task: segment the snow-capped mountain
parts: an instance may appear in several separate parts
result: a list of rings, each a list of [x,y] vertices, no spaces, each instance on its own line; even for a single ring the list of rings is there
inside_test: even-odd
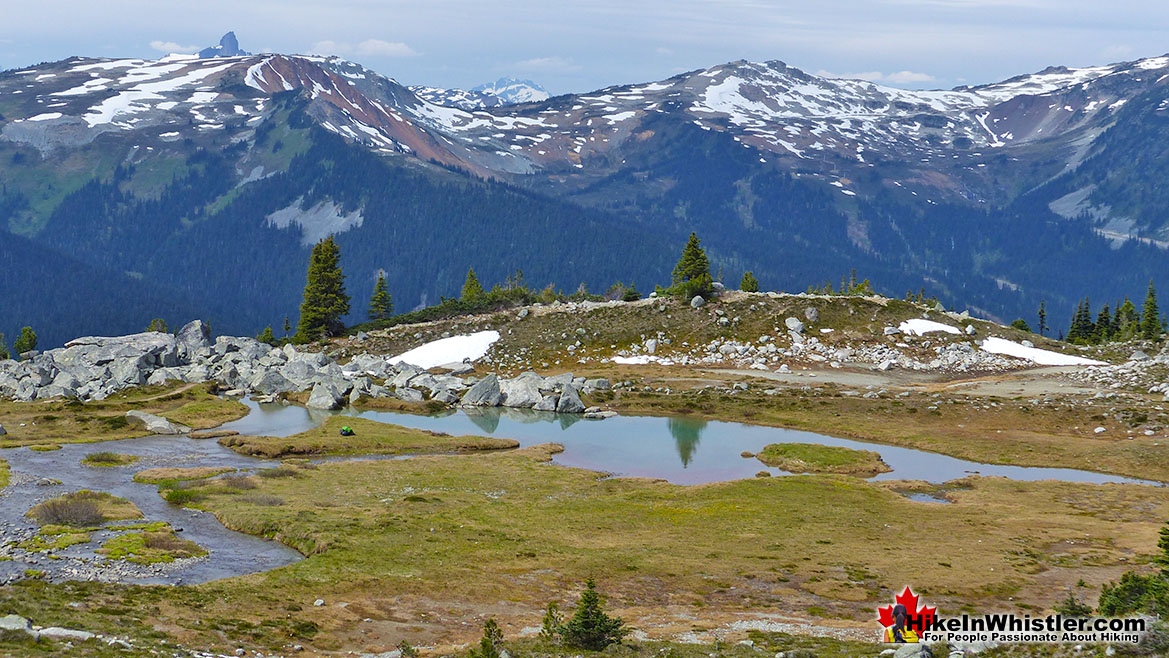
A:
[[[546,101],[550,96],[544,88],[535,82],[508,77],[504,77],[493,82],[474,87],[471,91],[501,99],[503,105],[510,105]]]
[[[446,89],[424,86],[411,86],[410,90],[423,99],[434,104],[455,107],[465,110],[473,110],[544,101],[551,97],[542,87],[532,81],[510,78],[501,78],[495,82],[477,86],[470,90],[454,89]]]
[[[170,222],[174,250],[150,272],[188,290],[174,266],[195,231],[222,250],[227,217],[237,218],[265,246],[298,235],[270,257],[298,259],[291,251],[328,233],[362,235],[356,250],[382,244],[358,261],[376,270],[379,255],[411,241],[413,271],[390,275],[405,305],[445,295],[450,259],[431,263],[426,253],[451,253],[481,219],[478,254],[490,253],[494,227],[521,221],[497,253],[498,267],[529,267],[509,256],[517,247],[550,254],[546,237],[587,250],[563,255],[573,272],[544,275],[576,277],[578,268],[616,279],[598,263],[628,263],[633,249],[640,267],[674,249],[655,236],[698,229],[713,252],[780,285],[805,285],[854,266],[915,290],[923,279],[963,302],[1004,318],[1045,297],[1051,309],[1099,283],[1069,280],[1082,272],[1069,262],[1100,261],[1101,271],[1142,281],[1168,267],[1160,251],[1141,252],[1147,245],[1169,243],[1169,190],[1159,183],[1169,174],[1169,56],[1080,69],[1052,68],[992,84],[937,91],[908,91],[865,81],[817,77],[778,61],[727,63],[662,80],[549,98],[533,84],[505,79],[471,91],[409,87],[338,57],[244,53],[230,32],[208,57],[175,54],[156,60],[77,57],[0,74],[0,225],[49,249],[65,244],[89,265],[146,276],[134,263],[153,222]],[[401,171],[425,172],[429,192],[395,201],[414,213],[383,224],[397,209],[379,196],[382,183],[351,187],[376,161],[382,181],[398,180]],[[443,237],[426,233],[451,202],[480,199],[450,212],[467,224]],[[1059,244],[1046,267],[1036,268],[1028,242]],[[570,231],[556,219],[583,213]],[[627,231],[648,231],[654,238],[628,238]],[[622,234],[609,252],[597,246]],[[506,221],[488,213],[507,207]],[[517,187],[536,195],[511,197]],[[103,236],[77,243],[73,235]]]

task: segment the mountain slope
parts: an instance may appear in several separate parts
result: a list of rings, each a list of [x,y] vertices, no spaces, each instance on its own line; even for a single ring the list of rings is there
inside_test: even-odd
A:
[[[468,265],[492,282],[522,266],[532,281],[598,287],[630,278],[643,289],[665,281],[683,236],[696,229],[729,282],[753,269],[765,287],[796,288],[834,280],[853,267],[892,293],[925,285],[948,302],[1006,320],[1031,312],[1044,297],[1055,320],[1081,297],[1140,293],[1148,279],[1169,274],[1162,250],[1148,244],[1165,236],[1164,204],[1159,201],[1169,57],[1078,70],[1055,68],[992,85],[943,91],[904,91],[861,81],[818,78],[778,62],[734,62],[664,80],[515,105],[461,109],[337,58],[269,54],[207,57],[171,56],[155,61],[76,58],[0,74],[0,220],[13,232],[103,271],[128,273],[200,306],[219,302],[245,309],[227,320],[235,333],[252,332],[295,313],[307,249],[318,238],[338,233],[358,300],[378,268],[386,268],[399,309],[455,292]]]

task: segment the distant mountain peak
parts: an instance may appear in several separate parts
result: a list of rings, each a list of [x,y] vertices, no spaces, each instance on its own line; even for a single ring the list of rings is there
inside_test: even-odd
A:
[[[252,54],[240,49],[238,40],[233,31],[229,31],[223,35],[218,44],[201,50],[197,55],[201,58],[245,56]]]
[[[494,96],[500,99],[507,105],[542,101],[547,99],[551,96],[542,86],[530,80],[507,77],[502,77],[494,82],[476,86],[470,91]]]

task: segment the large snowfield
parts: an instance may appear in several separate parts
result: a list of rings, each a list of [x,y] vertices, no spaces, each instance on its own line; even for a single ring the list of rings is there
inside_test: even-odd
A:
[[[428,369],[446,364],[462,362],[466,359],[473,361],[484,356],[492,344],[500,339],[499,331],[490,330],[467,335],[452,336],[427,343],[390,359],[390,363],[396,364],[402,362],[408,363],[424,369]]]

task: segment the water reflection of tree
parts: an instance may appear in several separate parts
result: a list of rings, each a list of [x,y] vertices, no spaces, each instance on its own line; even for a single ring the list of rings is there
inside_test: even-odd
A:
[[[701,434],[707,425],[707,421],[699,419],[681,418],[669,418],[668,423],[668,428],[676,443],[676,447],[684,467],[687,467],[692,459],[701,438]]]

